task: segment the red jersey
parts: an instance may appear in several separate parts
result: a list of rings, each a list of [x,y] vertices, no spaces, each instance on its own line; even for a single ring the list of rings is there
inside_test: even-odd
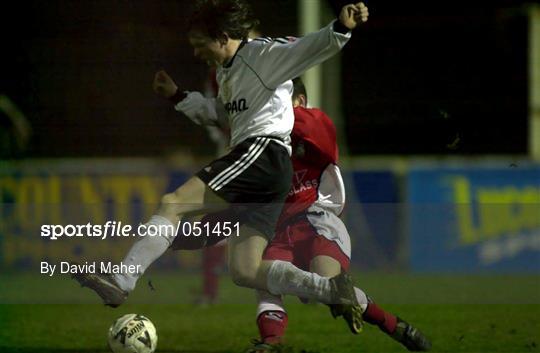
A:
[[[304,211],[318,199],[318,189],[323,172],[329,164],[338,164],[338,149],[336,139],[336,130],[334,124],[326,114],[317,108],[308,108],[298,107],[294,109],[295,122],[291,135],[293,152],[291,158],[293,165],[294,173],[291,187],[278,223],[278,227],[292,216]]]

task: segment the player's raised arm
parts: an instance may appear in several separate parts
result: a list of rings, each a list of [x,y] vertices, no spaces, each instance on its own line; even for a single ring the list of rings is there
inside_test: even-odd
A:
[[[166,71],[160,70],[155,74],[152,86],[154,91],[159,95],[167,99],[171,99],[178,91],[178,87],[172,78],[168,75]]]
[[[153,90],[159,95],[169,100],[174,104],[175,110],[183,113],[194,122],[199,125],[218,125],[217,103],[215,98],[207,98],[198,92],[182,92],[178,87],[174,80],[163,70],[159,70],[155,75],[153,83]]]
[[[347,5],[343,7],[338,18],[321,30],[308,34],[303,37],[289,40],[279,39],[261,46],[260,50],[251,52],[250,61],[254,62],[254,67],[267,87],[274,88],[286,81],[299,76],[311,67],[321,63],[333,56],[344,46],[351,37],[351,31],[367,20],[369,15],[367,6],[361,3]]]
[[[342,8],[338,18],[339,22],[344,25],[347,29],[352,30],[354,29],[361,23],[367,22],[369,14],[368,7],[362,2],[358,2],[360,3],[346,5]]]

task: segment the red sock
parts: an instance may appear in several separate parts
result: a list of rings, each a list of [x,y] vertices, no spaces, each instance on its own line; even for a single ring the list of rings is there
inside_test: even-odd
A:
[[[219,270],[223,265],[223,261],[225,250],[225,246],[211,246],[203,249],[203,295],[211,300],[216,300],[219,284]]]
[[[385,333],[392,334],[395,330],[397,322],[397,318],[392,314],[386,312],[376,305],[376,304],[372,302],[368,304],[368,305],[366,310],[363,315],[364,320],[369,323],[376,325]]]
[[[280,343],[283,336],[288,323],[288,317],[286,313],[282,311],[264,311],[259,315],[257,319],[257,323],[261,339],[264,343],[273,344]]]

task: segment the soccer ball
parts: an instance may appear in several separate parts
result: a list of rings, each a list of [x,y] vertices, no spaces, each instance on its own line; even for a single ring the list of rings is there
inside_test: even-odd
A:
[[[112,325],[109,330],[108,337],[108,344],[113,353],[152,353],[155,351],[157,344],[157,336],[155,327],[147,317],[137,314],[127,314],[117,319]]]

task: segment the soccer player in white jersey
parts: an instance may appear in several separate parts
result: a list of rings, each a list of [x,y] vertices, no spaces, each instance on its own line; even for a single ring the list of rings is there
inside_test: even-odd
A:
[[[218,99],[207,99],[197,92],[184,93],[164,71],[158,72],[153,83],[155,91],[177,103],[176,108],[200,123],[211,123],[218,120],[220,110],[225,110],[231,131],[231,153],[209,164],[172,193],[164,195],[158,210],[146,225],[166,230],[155,236],[143,236],[131,247],[122,264],[139,266],[140,272],[115,274],[78,274],[74,276],[81,284],[94,290],[107,305],[117,306],[123,303],[144,271],[169,248],[177,232],[176,226],[189,214],[215,211],[216,204],[232,209],[242,222],[239,236],[229,237],[229,268],[232,279],[238,285],[267,291],[277,295],[289,294],[312,299],[331,305],[334,314],[343,316],[354,333],[359,332],[362,324],[361,309],[356,298],[351,278],[345,273],[329,278],[301,270],[288,262],[262,260],[263,251],[274,234],[275,227],[292,178],[290,135],[294,121],[291,99],[293,78],[337,53],[351,37],[351,31],[368,18],[368,8],[362,3],[350,4],[343,7],[337,19],[321,30],[292,41],[282,40],[247,41],[248,32],[259,22],[253,17],[250,7],[243,0],[199,0],[191,18],[188,36],[195,55],[212,66],[217,66]]]

